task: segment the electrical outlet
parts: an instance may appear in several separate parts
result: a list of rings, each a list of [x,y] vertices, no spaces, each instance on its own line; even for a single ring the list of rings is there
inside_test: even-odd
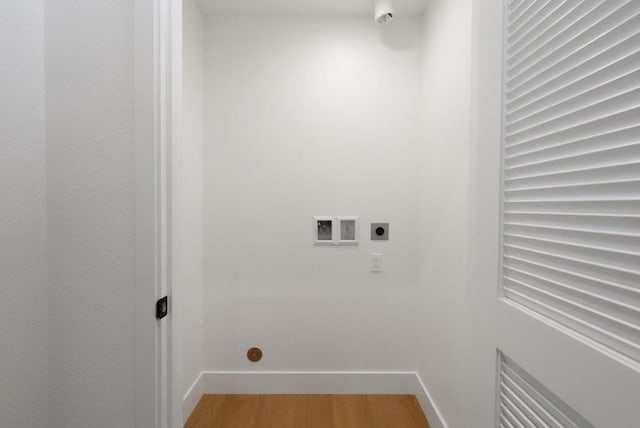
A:
[[[371,223],[371,241],[389,241],[389,223]]]

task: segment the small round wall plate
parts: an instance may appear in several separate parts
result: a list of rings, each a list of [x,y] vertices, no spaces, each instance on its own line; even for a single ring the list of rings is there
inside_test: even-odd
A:
[[[252,347],[254,348],[250,348],[247,352],[247,358],[252,362],[258,362],[262,359],[263,353],[261,349],[256,347]]]

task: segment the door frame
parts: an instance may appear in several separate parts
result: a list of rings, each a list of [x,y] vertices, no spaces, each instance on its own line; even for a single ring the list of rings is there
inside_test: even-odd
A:
[[[181,428],[183,421],[182,408],[179,388],[181,372],[179,347],[174,345],[173,338],[177,337],[179,322],[176,316],[176,290],[172,284],[173,259],[172,246],[172,143],[177,135],[180,90],[182,1],[178,0],[135,0],[133,6],[134,67],[135,185],[135,270],[135,427],[140,428]],[[155,320],[155,302],[164,295],[169,296],[169,315],[162,320]]]

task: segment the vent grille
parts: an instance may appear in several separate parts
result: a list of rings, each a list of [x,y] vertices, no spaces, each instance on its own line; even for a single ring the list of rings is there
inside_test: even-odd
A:
[[[500,354],[499,386],[499,427],[504,428],[589,428],[594,426],[585,420],[516,364],[502,354]]]
[[[634,361],[640,361],[640,0],[512,0],[507,2],[505,45],[503,212],[503,286],[505,297],[557,322]]]

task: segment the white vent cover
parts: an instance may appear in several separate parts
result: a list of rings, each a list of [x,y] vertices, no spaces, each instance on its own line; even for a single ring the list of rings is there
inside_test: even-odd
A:
[[[504,143],[503,288],[506,297],[591,339],[599,345],[635,361],[640,361],[640,0],[507,0],[505,47]]]
[[[565,404],[557,397],[516,364],[501,353],[499,357],[499,400],[498,425],[502,428],[520,428],[524,427],[537,428],[592,428],[593,426]]]

